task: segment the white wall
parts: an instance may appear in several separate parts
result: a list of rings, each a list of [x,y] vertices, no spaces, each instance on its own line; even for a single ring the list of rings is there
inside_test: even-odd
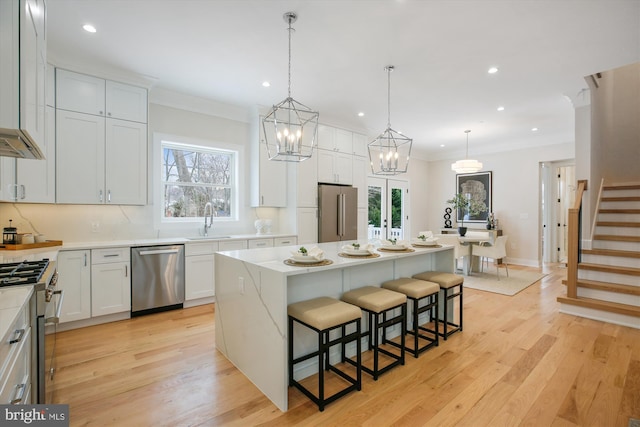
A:
[[[477,157],[483,164],[483,171],[492,171],[493,188],[492,193],[493,211],[505,235],[509,235],[508,258],[510,262],[517,264],[537,266],[539,249],[539,225],[540,187],[539,166],[540,162],[574,159],[574,143],[565,143],[491,154]],[[412,182],[413,198],[429,199],[426,205],[427,229],[437,231],[444,226],[444,210],[447,206],[446,200],[452,198],[456,191],[456,174],[451,169],[452,159],[428,162],[427,185],[417,185]],[[484,223],[464,223],[470,227],[486,228]],[[455,220],[452,225],[456,227]]]

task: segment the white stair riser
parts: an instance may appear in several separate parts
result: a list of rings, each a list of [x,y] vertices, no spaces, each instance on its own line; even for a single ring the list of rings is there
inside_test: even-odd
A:
[[[620,284],[635,286],[640,285],[640,277],[638,276],[628,275],[598,271],[586,270],[578,269],[578,278],[581,279],[598,281],[607,283]]]
[[[582,307],[570,304],[561,304],[559,312],[601,321],[609,323],[616,324],[633,328],[640,329],[640,322],[637,317],[615,313],[608,312],[585,307]]]
[[[598,221],[608,221],[629,222],[640,222],[640,214],[622,213],[598,213]]]
[[[622,189],[618,190],[603,190],[602,195],[603,199],[605,197],[640,197],[640,190],[636,189]]]
[[[640,252],[640,242],[627,242],[623,241],[601,240],[592,240],[592,249],[611,249],[618,250],[633,251]]]
[[[621,257],[605,255],[583,254],[582,255],[581,261],[585,263],[613,266],[624,267],[631,267],[636,268],[640,267],[640,258]],[[640,277],[638,280],[640,281]]]
[[[577,291],[579,297],[583,297],[618,303],[635,306],[640,306],[640,296],[618,293],[586,288],[581,288],[579,287]]]
[[[640,236],[640,227],[624,227],[602,226],[598,225],[596,228],[596,234],[601,235],[632,236]]]
[[[640,201],[602,201],[599,206],[600,209],[640,209]]]

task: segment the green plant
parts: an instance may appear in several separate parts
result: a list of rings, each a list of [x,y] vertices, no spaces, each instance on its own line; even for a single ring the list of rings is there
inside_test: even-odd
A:
[[[462,218],[461,223],[461,227],[464,227],[465,212],[471,217],[487,211],[488,209],[484,201],[481,201],[473,199],[470,194],[457,193],[452,199],[446,201],[451,207],[456,209],[460,212],[462,212],[462,215],[458,215]]]

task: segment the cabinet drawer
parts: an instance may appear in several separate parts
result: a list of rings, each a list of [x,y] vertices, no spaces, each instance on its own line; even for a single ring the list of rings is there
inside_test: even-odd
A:
[[[130,259],[130,249],[127,247],[116,247],[118,248],[97,249],[93,249],[91,256],[91,261],[93,265],[98,264],[112,263],[119,262],[128,262]]]
[[[296,245],[297,243],[297,239],[294,235],[290,237],[286,237],[274,238],[274,246],[285,246]]]
[[[185,256],[192,256],[212,254],[218,251],[218,242],[212,241],[211,242],[189,243],[185,245]]]
[[[7,335],[4,340],[0,343],[0,376],[1,378],[8,367],[7,365],[13,358],[18,349],[26,338],[27,333],[30,327],[28,315],[29,309],[28,301],[19,313],[15,321],[11,327],[7,329]]]
[[[269,238],[267,239],[252,239],[248,240],[248,247],[249,249],[258,248],[263,248],[272,247],[274,246],[273,239]]]
[[[16,357],[10,360],[8,368],[0,378],[0,404],[10,404],[13,400],[21,399],[15,403],[25,404],[30,402],[25,400],[29,394],[30,381],[31,335],[30,337],[31,327],[25,331],[24,339],[20,342]]]
[[[222,251],[239,250],[243,249],[247,249],[247,241],[245,240],[234,240],[230,241],[223,241],[219,242],[219,250]]]

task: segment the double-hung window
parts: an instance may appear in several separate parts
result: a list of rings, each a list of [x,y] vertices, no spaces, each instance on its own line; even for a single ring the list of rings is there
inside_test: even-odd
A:
[[[238,218],[237,205],[237,190],[236,175],[238,151],[172,142],[162,140],[161,144],[162,154],[162,193],[163,221],[184,221],[190,218],[199,218],[204,217],[206,203],[211,203],[213,215],[216,219],[234,220]]]

